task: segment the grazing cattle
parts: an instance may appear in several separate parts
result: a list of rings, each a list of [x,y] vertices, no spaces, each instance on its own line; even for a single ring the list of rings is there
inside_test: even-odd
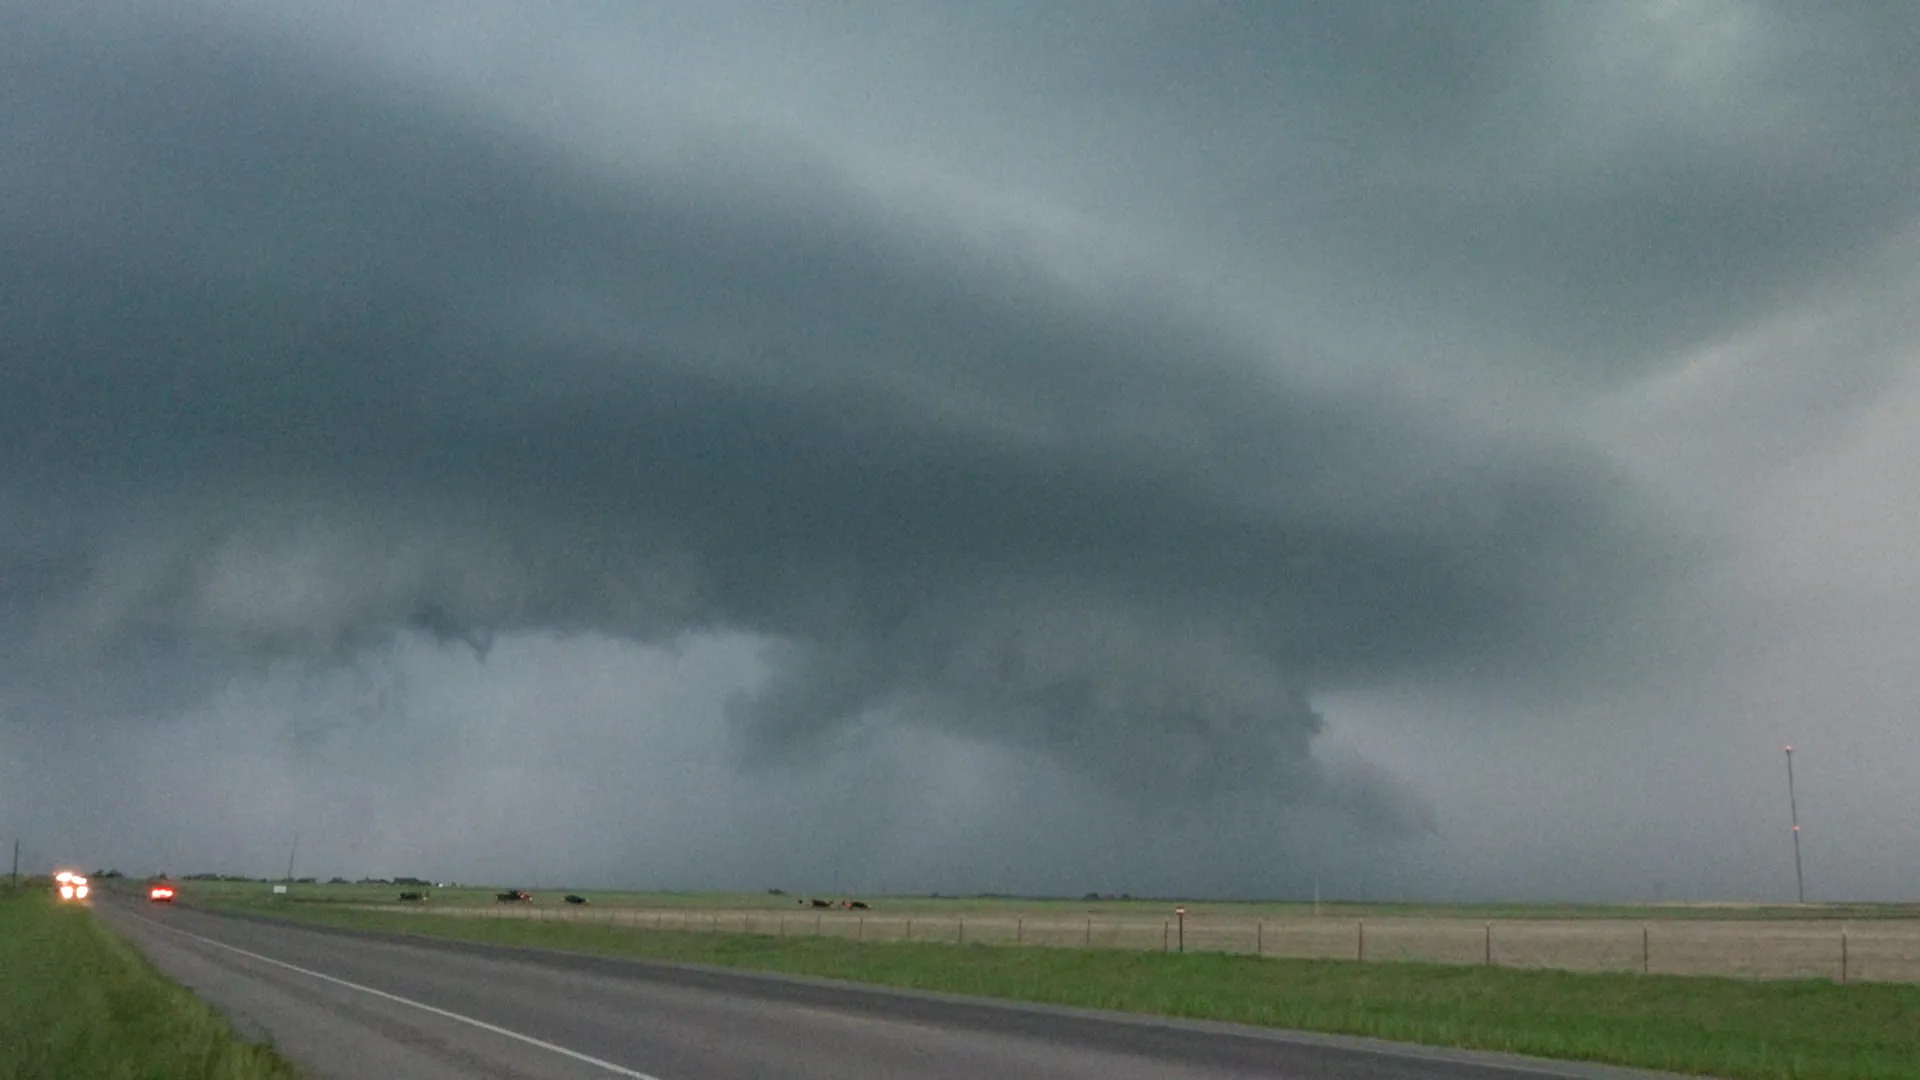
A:
[[[869,905],[862,901],[855,900],[848,902],[848,909],[867,910]]]
[[[569,904],[579,905],[583,905],[587,903],[587,899],[581,896],[573,894],[569,894],[564,897],[564,901]]]
[[[812,907],[819,908],[829,908],[833,906],[831,902],[826,900],[816,898],[810,901]]]
[[[496,895],[497,901],[504,903],[531,901],[530,894],[518,890],[501,892]]]
[[[407,891],[399,893],[399,900],[403,902],[418,902],[425,900],[425,893],[416,891]]]

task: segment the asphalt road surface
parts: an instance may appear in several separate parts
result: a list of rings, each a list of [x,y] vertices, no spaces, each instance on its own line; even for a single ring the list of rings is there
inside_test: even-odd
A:
[[[635,1078],[643,1080],[1235,1080],[1278,1077],[1311,1080],[1527,1080],[1531,1078],[1644,1078],[1653,1074],[1223,1025],[1177,1022],[610,958],[319,929],[102,897],[95,914],[137,945],[160,968],[226,1014],[245,1037],[272,1043],[315,1076],[344,1078]]]

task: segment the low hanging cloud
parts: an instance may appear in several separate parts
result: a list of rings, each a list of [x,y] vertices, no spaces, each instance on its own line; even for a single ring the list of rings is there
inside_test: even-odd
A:
[[[1531,680],[1582,676],[1587,647],[1624,635],[1691,558],[1658,523],[1669,508],[1563,414],[1505,418],[1433,393],[1416,357],[1387,380],[1377,359],[1274,332],[1255,309],[1205,292],[1154,241],[1041,201],[1020,202],[657,93],[625,102],[601,126],[546,131],[428,71],[377,62],[329,37],[309,46],[265,17],[133,7],[100,19],[15,8],[0,53],[0,244],[8,285],[0,295],[0,602],[12,627],[3,660],[24,685],[63,686],[84,669],[133,696],[195,695],[243,661],[344,662],[406,630],[487,650],[503,634],[597,635],[660,644],[724,632],[765,642],[766,680],[738,689],[727,718],[750,764],[807,760],[862,723],[920,725],[992,745],[1032,749],[1119,794],[1256,791],[1333,800],[1386,823],[1419,823],[1423,812],[1375,774],[1317,765],[1315,695],[1450,669]],[[1660,327],[1625,335],[1632,353],[1738,314],[1752,292],[1691,314],[1615,287],[1626,321],[1651,310]],[[1598,210],[1519,252],[1522,267],[1606,233]],[[1633,276],[1606,244],[1566,286]]]
[[[650,641],[736,630],[778,641],[770,676],[732,714],[755,756],[780,758],[865,715],[886,711],[1049,753],[1125,790],[1310,789],[1315,689],[1459,658],[1527,649],[1619,588],[1633,542],[1618,478],[1579,449],[1451,424],[1392,391],[1344,389],[1297,375],[1286,345],[1214,328],[1173,290],[1088,243],[1063,272],[1030,250],[1043,236],[990,245],[939,207],[882,197],[805,147],[752,147],[682,116],[639,117],[640,160],[611,177],[517,132],[492,129],[401,83],[370,88],[268,39],[205,44],[160,34],[110,54],[87,51],[87,32],[51,19],[8,57],[12,139],[40,149],[11,181],[9,367],[1,419],[15,519],[46,522],[9,548],[6,600],[32,616],[41,653],[106,665],[153,645],[335,661],[406,627],[474,644],[519,631],[595,632]]]

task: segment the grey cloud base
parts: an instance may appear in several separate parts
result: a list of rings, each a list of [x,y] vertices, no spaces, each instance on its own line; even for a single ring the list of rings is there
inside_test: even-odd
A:
[[[1517,643],[1544,627],[1533,563],[1598,575],[1625,534],[1603,471],[1577,457],[1416,423],[1416,402],[1289,388],[1285,369],[1153,296],[1078,294],[1023,258],[983,254],[938,222],[902,221],[807,157],[742,155],[711,136],[693,156],[710,185],[640,170],[616,183],[414,97],[381,108],[301,57],[275,57],[271,79],[221,53],[148,47],[112,60],[131,97],[105,94],[108,72],[75,57],[82,88],[44,107],[87,122],[68,136],[115,170],[74,162],[8,246],[31,294],[8,324],[16,349],[7,428],[28,498],[143,490],[152,514],[128,539],[85,535],[75,581],[40,600],[45,617],[76,611],[78,642],[111,652],[139,634],[215,635],[240,648],[327,656],[405,625],[475,642],[501,630],[591,630],[646,638],[739,629],[796,643],[735,716],[748,738],[769,754],[873,709],[921,701],[924,716],[1054,752],[1126,787],[1295,787],[1319,723],[1305,697],[1318,682]],[[11,100],[35,97],[16,73]]]

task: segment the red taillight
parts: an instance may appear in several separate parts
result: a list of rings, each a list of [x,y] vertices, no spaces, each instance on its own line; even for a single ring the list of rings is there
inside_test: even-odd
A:
[[[166,898],[172,898],[175,892],[171,889],[162,887],[151,890],[150,896],[155,899]]]

